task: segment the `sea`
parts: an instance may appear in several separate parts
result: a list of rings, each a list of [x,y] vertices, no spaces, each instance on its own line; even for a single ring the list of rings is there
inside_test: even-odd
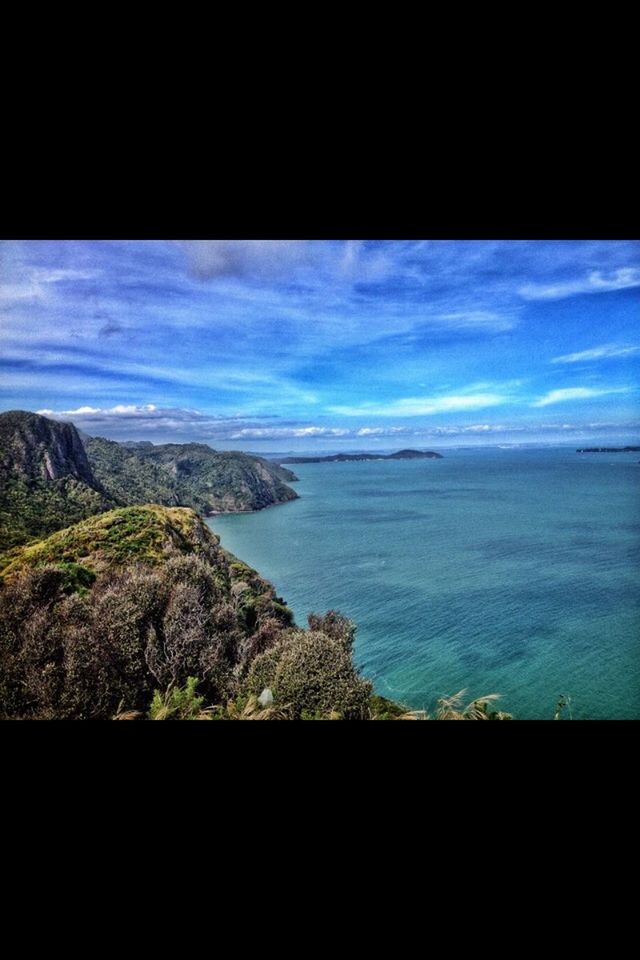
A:
[[[337,609],[357,623],[355,662],[377,692],[411,708],[432,710],[439,699],[464,691],[463,700],[499,693],[498,707],[519,719],[553,719],[559,699],[563,697],[562,719],[640,719],[640,455],[636,453],[578,454],[574,448],[519,449],[521,448],[442,449],[443,459],[295,464],[299,500],[255,513],[218,516],[207,522],[226,548],[269,579],[294,612],[297,624],[305,626],[308,613]]]

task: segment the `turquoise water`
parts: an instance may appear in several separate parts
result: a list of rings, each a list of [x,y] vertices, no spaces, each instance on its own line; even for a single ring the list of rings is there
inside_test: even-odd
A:
[[[307,612],[335,608],[357,621],[356,662],[378,691],[415,708],[430,707],[438,696],[466,688],[470,698],[491,692],[501,693],[501,706],[519,718],[551,718],[559,694],[569,694],[574,718],[640,718],[640,467],[638,454],[576,454],[573,449],[517,450],[447,450],[442,460],[295,465],[300,500],[258,513],[217,517],[208,522],[226,547],[269,579],[293,609],[298,623],[305,626]]]

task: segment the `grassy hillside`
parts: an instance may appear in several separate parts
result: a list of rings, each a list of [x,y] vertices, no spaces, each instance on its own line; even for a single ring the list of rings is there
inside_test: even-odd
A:
[[[0,557],[7,551],[35,538],[45,536],[54,531],[85,518],[109,509],[115,506],[115,500],[72,476],[50,481],[0,477]]]
[[[57,532],[45,539],[25,546],[16,551],[0,575],[10,577],[21,571],[49,564],[77,562],[96,573],[108,568],[122,568],[133,562],[154,566],[164,561],[174,550],[199,555],[211,555],[215,539],[206,535],[204,526],[191,510],[184,508],[165,508],[153,505],[138,507],[120,508],[84,520],[75,525]]]

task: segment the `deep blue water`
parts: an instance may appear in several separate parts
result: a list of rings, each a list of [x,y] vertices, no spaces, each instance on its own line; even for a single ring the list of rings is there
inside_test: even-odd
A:
[[[356,663],[379,692],[418,709],[432,705],[437,697],[466,688],[469,698],[493,692],[501,694],[500,706],[520,718],[551,718],[559,694],[569,694],[574,718],[640,718],[640,456],[636,454],[576,454],[574,449],[494,450],[447,450],[442,460],[294,465],[300,500],[258,513],[217,517],[208,522],[227,548],[270,580],[293,609],[298,623],[305,626],[307,612],[336,608],[357,622]]]

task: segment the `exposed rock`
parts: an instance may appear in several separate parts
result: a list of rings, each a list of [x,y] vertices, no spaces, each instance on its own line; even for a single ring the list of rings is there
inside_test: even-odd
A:
[[[292,472],[260,458],[241,453],[220,453],[203,444],[168,445],[156,446],[148,442],[125,444],[79,434],[74,424],[59,422],[30,412],[12,411],[0,415],[0,553],[114,507],[148,503],[190,507],[205,515],[223,512],[250,511],[295,499],[297,495],[285,482],[297,479]]]

